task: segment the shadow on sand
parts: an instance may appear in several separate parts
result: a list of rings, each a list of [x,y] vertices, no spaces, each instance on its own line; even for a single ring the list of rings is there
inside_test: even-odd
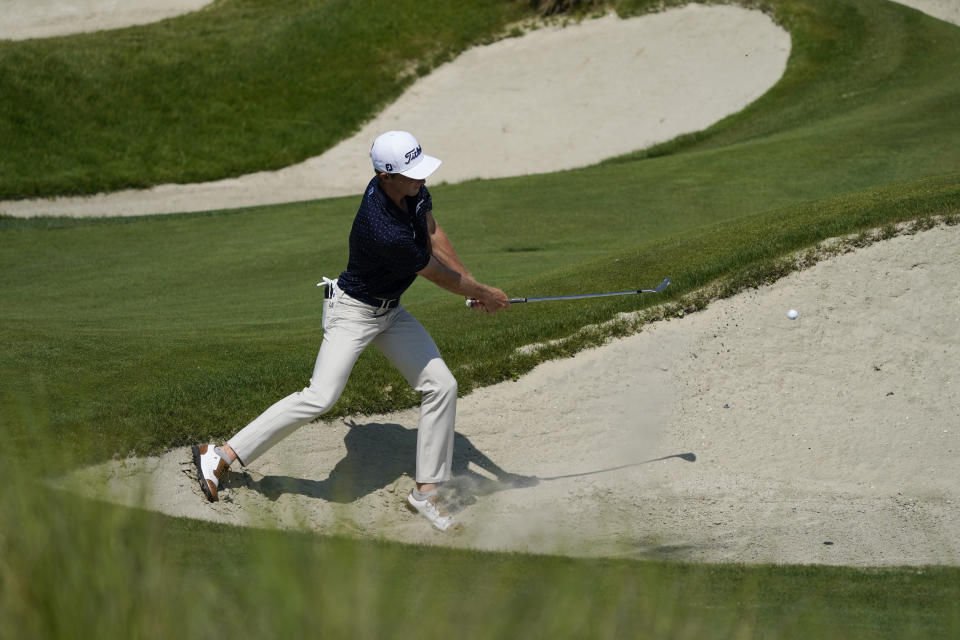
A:
[[[417,430],[390,423],[353,424],[344,439],[347,453],[322,481],[286,476],[265,476],[258,480],[246,472],[233,473],[226,486],[246,486],[275,501],[284,494],[298,494],[336,503],[349,503],[393,484],[403,476],[413,477],[415,472]],[[696,460],[695,453],[678,454],[615,467],[565,475],[541,478],[508,472],[475,447],[467,437],[456,432],[451,480],[441,486],[450,511],[456,511],[476,502],[476,498],[504,490],[536,486],[539,482],[592,475],[678,457],[691,462]],[[469,468],[470,463],[490,475],[484,475]]]
[[[257,481],[247,472],[233,474],[227,485],[247,486],[274,501],[284,494],[299,494],[337,503],[349,503],[391,485],[404,476],[413,477],[415,472],[417,430],[390,423],[353,423],[344,440],[347,452],[322,481],[284,476],[265,476]],[[451,511],[471,504],[477,497],[505,489],[532,486],[539,482],[536,478],[507,472],[480,451],[463,435],[455,433],[452,480],[442,486]],[[469,469],[470,462],[494,477],[492,478]]]

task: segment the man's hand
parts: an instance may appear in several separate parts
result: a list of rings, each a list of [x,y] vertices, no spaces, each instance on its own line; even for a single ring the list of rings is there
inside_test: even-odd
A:
[[[504,292],[496,288],[477,282],[472,276],[462,274],[447,267],[433,255],[426,267],[417,273],[446,290],[459,294],[476,301],[472,306],[480,307],[478,310],[492,313],[509,306],[509,300]]]
[[[505,293],[499,289],[482,285],[485,291],[474,299],[470,307],[475,310],[488,313],[492,313],[510,306],[509,300]]]

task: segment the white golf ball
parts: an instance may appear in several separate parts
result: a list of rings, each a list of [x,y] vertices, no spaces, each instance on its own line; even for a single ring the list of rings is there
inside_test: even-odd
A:
[[[797,318],[799,315],[798,311],[794,309],[790,309],[787,313],[787,317],[792,320]]]

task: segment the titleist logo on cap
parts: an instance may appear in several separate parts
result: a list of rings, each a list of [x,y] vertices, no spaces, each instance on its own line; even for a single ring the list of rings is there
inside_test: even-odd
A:
[[[405,154],[406,160],[407,160],[406,164],[409,164],[414,159],[418,157],[422,152],[421,146],[417,146],[416,148],[409,151]]]

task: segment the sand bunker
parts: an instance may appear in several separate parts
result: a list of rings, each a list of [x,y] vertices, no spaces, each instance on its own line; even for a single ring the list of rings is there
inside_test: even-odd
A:
[[[67,478],[66,485],[125,504],[143,504],[168,514],[246,525],[291,527],[419,543],[533,552],[688,560],[862,565],[957,564],[960,558],[960,267],[960,225],[899,237],[831,259],[770,286],[711,304],[707,310],[682,319],[655,323],[636,335],[562,361],[548,362],[519,380],[476,391],[459,402],[454,481],[447,487],[465,529],[460,536],[440,534],[401,507],[412,482],[417,410],[305,426],[228,483],[224,501],[210,506],[199,490],[187,449],[82,470]],[[797,321],[786,318],[790,307],[801,312]]]
[[[358,194],[370,174],[367,150],[377,134],[392,127],[413,130],[430,153],[447,160],[433,180],[452,183],[473,178],[512,176],[580,167],[702,129],[739,110],[763,94],[782,76],[790,48],[789,35],[761,13],[730,6],[691,5],[660,14],[620,21],[612,16],[563,28],[547,28],[468,51],[420,81],[358,133],[323,154],[286,169],[201,184],[171,185],[85,197],[0,201],[0,212],[16,216],[119,216],[223,209]],[[47,32],[47,23],[76,31],[111,28],[147,22],[196,9],[209,3],[203,0],[126,1],[120,9],[117,0],[87,0],[83,2],[0,0],[0,8],[10,5],[0,37],[42,37],[71,31]],[[954,0],[903,0],[904,4],[955,24],[960,23],[960,4]]]
[[[146,24],[181,15],[211,4],[212,0],[0,0],[0,40],[23,40],[105,30]]]
[[[413,131],[426,151],[445,160],[430,182],[457,182],[473,178],[493,178],[581,167],[701,129],[741,109],[765,93],[783,74],[790,47],[789,35],[762,13],[731,6],[693,5],[650,16],[621,20],[612,15],[566,27],[547,27],[468,51],[414,84],[402,97],[351,137],[319,156],[289,168],[203,184],[162,186],[89,197],[0,202],[0,212],[16,215],[116,216],[219,209],[359,194],[372,174],[368,148],[380,132],[398,128]]]
[[[921,11],[939,19],[956,25],[960,25],[960,0],[894,0],[899,3]]]

